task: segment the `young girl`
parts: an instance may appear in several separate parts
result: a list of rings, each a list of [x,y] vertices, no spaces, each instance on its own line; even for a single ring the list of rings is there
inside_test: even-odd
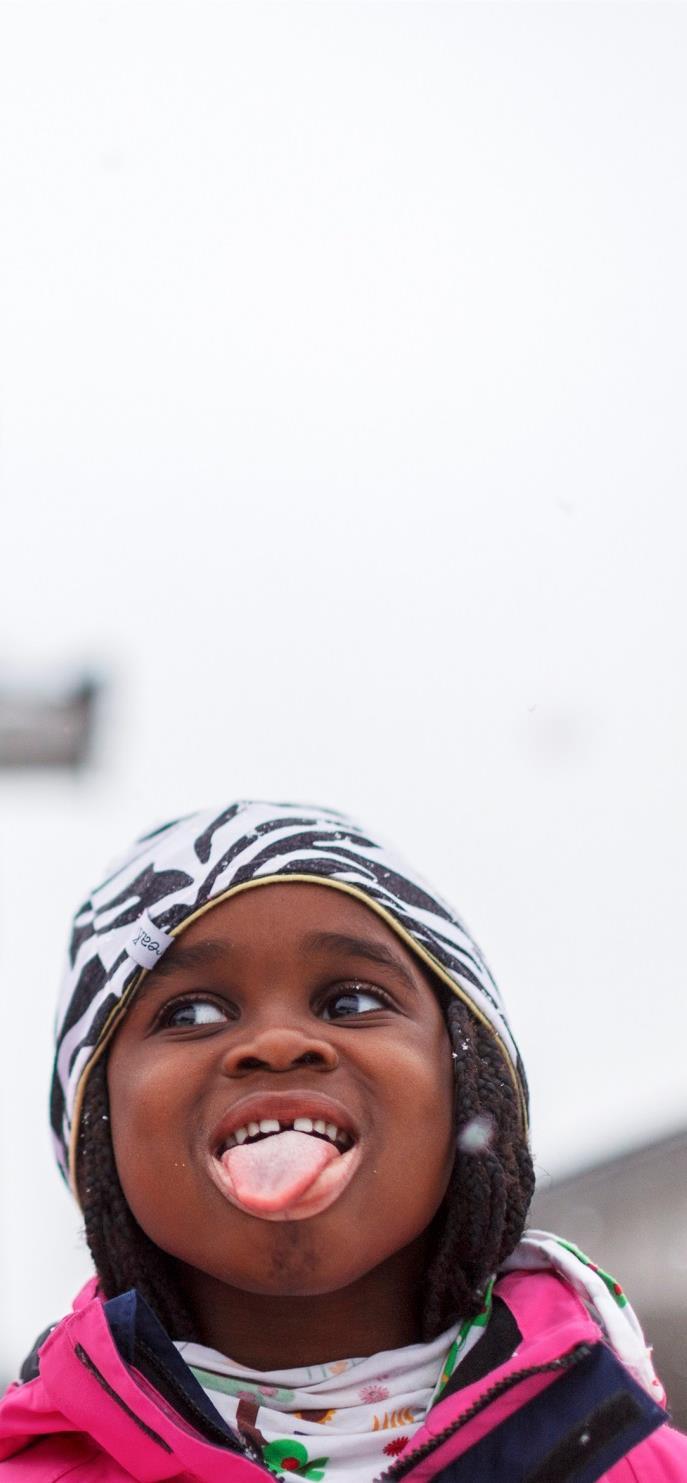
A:
[[[242,802],[175,821],[138,841],[75,915],[59,1019],[51,1111],[57,1156],[80,1204],[97,1275],[78,1296],[71,1314],[45,1332],[0,1406],[0,1459],[6,1481],[174,1479],[254,1483],[266,1475],[339,1483],[446,1478],[452,1483],[640,1483],[687,1478],[687,1440],[667,1428],[662,1393],[638,1324],[620,1288],[571,1246],[541,1232],[522,1233],[533,1187],[524,1071],[495,985],[480,952],[453,911],[351,821],[328,810]]]

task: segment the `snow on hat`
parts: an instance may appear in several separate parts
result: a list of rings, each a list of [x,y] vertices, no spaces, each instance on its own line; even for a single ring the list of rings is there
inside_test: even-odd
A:
[[[106,880],[91,893],[74,918],[58,1012],[51,1103],[51,1122],[60,1169],[74,1181],[76,1140],[86,1079],[129,1005],[146,971],[150,971],[178,934],[210,906],[240,890],[272,882],[307,881],[346,890],[372,908],[421,960],[431,968],[492,1032],[504,1056],[519,1095],[525,1125],[527,1118],[527,1086],[523,1066],[506,1018],[500,995],[479,949],[456,914],[421,879],[347,817],[326,808],[242,800],[220,810],[206,810],[175,820],[140,838],[111,868]]]

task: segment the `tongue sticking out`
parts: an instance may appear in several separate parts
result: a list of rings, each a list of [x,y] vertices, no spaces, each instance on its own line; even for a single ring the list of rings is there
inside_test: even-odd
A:
[[[254,1143],[239,1145],[225,1151],[220,1161],[230,1184],[233,1195],[246,1210],[257,1215],[285,1211],[291,1208],[310,1187],[329,1163],[340,1156],[333,1143],[307,1133],[288,1130],[266,1137]]]

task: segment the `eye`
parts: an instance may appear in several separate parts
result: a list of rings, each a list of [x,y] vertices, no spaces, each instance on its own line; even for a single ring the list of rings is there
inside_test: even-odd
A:
[[[211,999],[203,998],[187,999],[175,1001],[164,1006],[157,1018],[157,1027],[162,1028],[194,1028],[222,1023],[229,1018],[228,1011]]]
[[[323,1005],[322,1018],[329,1021],[351,1017],[359,1017],[377,1010],[391,1007],[391,1000],[381,989],[362,983],[352,982],[338,986],[329,993]]]

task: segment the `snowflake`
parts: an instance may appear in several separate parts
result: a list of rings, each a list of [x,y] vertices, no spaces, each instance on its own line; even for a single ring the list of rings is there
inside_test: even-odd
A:
[[[401,1436],[391,1440],[384,1446],[383,1450],[384,1454],[394,1457],[400,1454],[407,1445],[410,1440],[408,1436]]]
[[[370,1383],[360,1388],[359,1395],[362,1401],[369,1404],[380,1402],[388,1398],[389,1394],[389,1390],[385,1387],[374,1383]]]
[[[458,1146],[462,1152],[470,1154],[481,1154],[488,1150],[494,1139],[495,1127],[493,1118],[488,1115],[478,1115],[465,1123],[460,1130],[458,1136]]]

